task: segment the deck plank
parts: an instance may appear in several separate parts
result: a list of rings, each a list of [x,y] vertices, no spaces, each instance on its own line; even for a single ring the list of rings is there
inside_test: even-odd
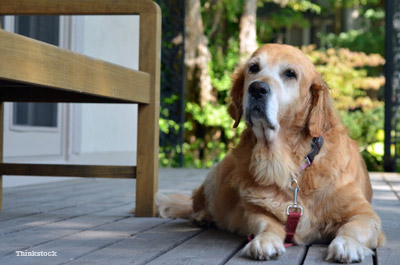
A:
[[[400,262],[400,253],[399,248],[393,248],[389,246],[386,247],[382,248],[381,248],[377,250],[378,262],[379,265],[398,265]]]
[[[378,264],[390,265],[399,264],[400,256],[400,231],[399,227],[400,213],[399,188],[400,178],[398,174],[379,174],[371,176],[371,180],[374,188],[374,198],[372,203],[376,212],[380,216],[387,241],[385,246],[377,249],[377,258]]]
[[[105,225],[100,226],[94,229],[84,231],[61,238],[30,248],[26,249],[28,251],[57,251],[57,256],[52,258],[46,257],[37,257],[33,259],[28,257],[22,257],[18,259],[19,264],[24,265],[33,264],[31,265],[40,264],[44,265],[49,264],[59,264],[72,261],[87,254],[114,244],[132,236],[153,228],[170,221],[169,219],[153,218],[128,218],[124,219],[120,219]],[[15,259],[13,256],[9,255],[0,260],[0,264],[12,264]]]
[[[22,186],[5,187],[4,190],[4,194],[2,195],[6,194],[9,196],[16,196],[20,195],[19,192],[29,192],[46,189],[61,189],[65,186],[66,187],[74,185],[76,186],[81,184],[87,182],[87,183],[95,181],[95,179],[81,178],[69,178],[68,180],[64,180],[62,181],[63,185],[59,185],[58,181],[48,182],[41,182],[37,184],[21,185]],[[19,176],[13,176],[13,178],[14,178]]]
[[[86,215],[70,218],[40,226],[33,227],[29,229],[13,233],[7,234],[1,237],[0,246],[0,257],[12,254],[16,250],[23,250],[32,247],[61,238],[87,230],[122,219],[127,218],[126,216],[120,216],[116,215],[104,216],[99,217],[94,212],[89,215]],[[98,207],[98,212],[105,208],[104,206],[100,205]],[[122,207],[126,209],[124,205],[123,206],[115,205],[115,208]],[[104,210],[105,211],[114,211],[114,208]],[[95,211],[96,206],[92,206],[92,211]]]
[[[81,216],[94,214],[103,211],[123,207],[126,211],[125,215],[122,214],[122,210],[119,214],[121,216],[127,216],[130,209],[131,210],[134,204],[132,202],[128,202],[124,200],[114,200],[103,203],[96,203],[92,201],[72,206],[45,212],[28,216],[25,216],[0,222],[0,236],[4,236],[11,233],[15,233],[45,225],[56,222],[62,221]]]
[[[78,190],[69,192],[57,196],[50,197],[47,194],[43,197],[48,197],[47,200],[39,201],[32,199],[35,203],[32,204],[28,203],[23,206],[10,209],[0,212],[0,224],[4,221],[20,218],[27,217],[59,210],[77,207],[86,203],[99,201],[99,194],[102,194],[100,202],[119,198],[123,202],[131,201],[133,208],[134,198],[134,192],[125,194],[122,192],[118,192],[118,189],[111,189],[109,187],[102,185],[97,189],[95,187],[90,190],[82,190],[80,193]]]
[[[46,202],[59,200],[61,201],[68,200],[77,196],[84,196],[90,194],[107,191],[114,194],[127,190],[123,187],[131,187],[131,192],[134,193],[134,186],[135,188],[134,180],[128,180],[125,182],[116,182],[118,183],[95,181],[87,182],[82,181],[82,184],[75,185],[63,187],[63,185],[58,185],[62,187],[61,189],[53,189],[51,188],[31,191],[19,192],[13,193],[5,196],[4,201],[4,209],[16,209],[30,205],[32,205],[36,208],[41,208],[41,204]]]
[[[293,246],[286,249],[286,253],[283,254],[279,259],[270,261],[259,261],[250,259],[246,257],[244,257],[238,252],[232,259],[227,262],[227,265],[257,265],[262,264],[281,265],[285,265],[289,264],[294,265],[301,265],[304,257],[306,254],[307,247],[305,246]]]
[[[316,244],[318,245],[313,245],[309,247],[306,258],[304,262],[304,265],[309,265],[330,264],[337,264],[336,262],[328,261],[325,260],[325,259],[327,255],[327,251],[328,245],[322,245]],[[367,265],[373,265],[373,256],[369,256],[365,258],[363,262],[356,264]]]
[[[187,241],[147,264],[154,265],[163,264],[168,265],[173,264],[177,265],[202,264],[224,264],[227,260],[241,249],[246,239],[218,229],[216,228],[211,228]]]
[[[202,229],[188,225],[187,220],[175,220],[173,221],[159,226],[143,233],[141,233],[112,245],[98,250],[83,257],[77,259],[69,264],[145,264],[160,256],[193,237],[204,231]]]
[[[60,195],[60,192],[65,192],[66,189],[70,189],[72,191],[88,184],[92,184],[96,185],[96,181],[92,179],[77,179],[74,181],[62,181],[62,186],[57,182],[46,183],[42,186],[41,184],[36,184],[25,186],[13,187],[9,187],[3,188],[4,192],[5,206],[12,208],[18,207],[22,203],[30,202],[32,199],[37,200],[43,200],[42,197],[48,194],[55,195]]]
[[[400,199],[400,178],[398,174],[392,173],[383,173],[382,176],[383,180],[390,186],[392,191],[395,192],[396,196]]]
[[[118,192],[127,190],[134,193],[135,189],[135,181],[131,180],[117,179],[119,180],[106,179],[98,180],[94,179],[74,179],[66,181],[45,183],[9,188],[4,188],[3,197],[4,209],[16,208],[28,205],[32,205],[51,200],[57,199],[66,200],[68,196],[72,197],[76,195],[83,195],[87,192],[97,191],[100,188],[109,187],[109,191],[114,191]],[[198,187],[207,174],[208,170],[194,169],[187,170],[175,169],[160,169],[159,190],[164,193],[179,192],[190,194],[192,190]],[[66,196],[59,197],[64,194]]]

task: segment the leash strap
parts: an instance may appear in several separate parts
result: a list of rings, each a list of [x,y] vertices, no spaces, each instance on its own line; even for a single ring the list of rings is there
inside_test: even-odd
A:
[[[299,222],[301,215],[301,213],[299,212],[290,212],[288,216],[288,217],[285,228],[286,232],[286,237],[285,242],[289,243],[290,241],[291,243],[296,232],[297,226]]]

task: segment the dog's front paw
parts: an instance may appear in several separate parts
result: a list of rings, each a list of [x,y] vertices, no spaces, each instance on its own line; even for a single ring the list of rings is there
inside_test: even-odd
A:
[[[245,246],[242,251],[242,255],[255,259],[262,260],[266,260],[275,259],[282,255],[286,251],[282,240],[277,235],[270,233],[263,233],[258,235]]]
[[[373,251],[368,248],[364,246],[356,240],[350,237],[338,236],[331,243],[328,248],[328,254],[326,260],[331,260],[343,263],[360,262],[364,260],[365,256],[369,256],[373,254]]]

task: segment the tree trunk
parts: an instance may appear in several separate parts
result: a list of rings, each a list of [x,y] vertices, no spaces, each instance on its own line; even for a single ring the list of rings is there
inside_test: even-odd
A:
[[[208,40],[204,33],[203,22],[201,14],[201,7],[200,0],[187,0],[186,6],[185,33],[185,54],[186,76],[186,98],[188,101],[197,103],[203,106],[207,102],[216,102],[216,97],[213,93],[213,89],[211,84],[211,80],[209,74],[208,64],[211,59],[211,55],[208,48]]]
[[[342,5],[338,2],[337,1],[334,5],[334,33],[337,35],[341,33],[342,29]]]
[[[258,47],[256,36],[256,18],[257,4],[257,0],[244,0],[244,10],[240,20],[240,32],[239,36],[240,46],[240,52],[241,56],[251,55]]]

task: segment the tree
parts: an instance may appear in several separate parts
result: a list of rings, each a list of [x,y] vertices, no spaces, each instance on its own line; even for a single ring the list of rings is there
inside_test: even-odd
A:
[[[208,64],[211,60],[211,56],[208,47],[208,38],[204,35],[203,21],[201,13],[201,5],[200,0],[188,0],[186,5],[185,34],[185,54],[186,76],[186,98],[188,101],[198,103],[202,106],[207,102],[215,102],[216,98],[214,94],[209,73]]]
[[[257,0],[245,0],[244,3],[243,13],[240,20],[240,32],[239,37],[240,55],[244,56],[252,54],[258,47],[257,43],[256,32],[256,22],[257,4]]]

